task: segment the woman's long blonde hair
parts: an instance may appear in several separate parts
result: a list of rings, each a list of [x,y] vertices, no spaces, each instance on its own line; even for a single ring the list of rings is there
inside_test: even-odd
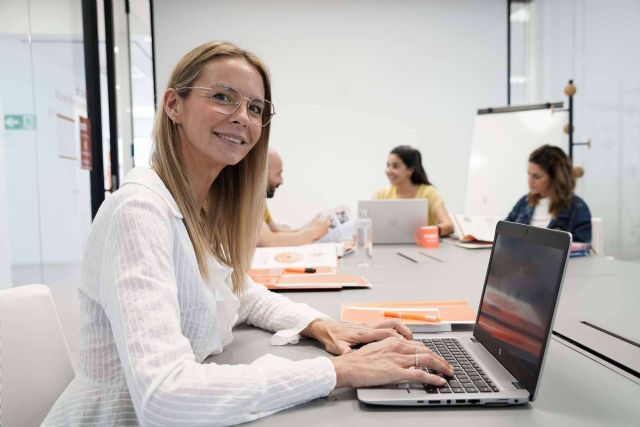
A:
[[[155,143],[150,163],[175,199],[183,215],[186,228],[193,245],[200,272],[206,280],[209,275],[207,258],[211,255],[233,269],[232,279],[234,293],[241,294],[245,287],[245,277],[249,269],[264,211],[266,184],[266,167],[270,124],[263,128],[259,141],[238,164],[225,167],[212,184],[202,209],[198,212],[194,194],[190,187],[181,150],[177,127],[171,122],[162,104],[157,110],[153,134]],[[265,64],[254,54],[246,51],[228,42],[210,42],[197,47],[185,55],[174,68],[167,85],[167,89],[172,88],[183,98],[189,96],[190,90],[184,88],[193,85],[200,76],[204,67],[209,61],[221,57],[241,57],[255,67],[262,77],[265,90],[265,99],[271,101],[271,90],[269,74]]]

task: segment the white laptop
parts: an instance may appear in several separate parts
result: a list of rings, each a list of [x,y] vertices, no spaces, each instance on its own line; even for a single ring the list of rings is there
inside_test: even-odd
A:
[[[367,200],[358,202],[358,211],[363,209],[367,210],[368,216],[372,220],[373,238],[373,244],[395,244],[414,243],[417,229],[428,224],[428,199],[395,199],[393,200]]]
[[[497,227],[476,323],[473,333],[414,334],[414,339],[419,340],[441,355],[455,367],[455,373],[445,386],[439,387],[421,384],[403,383],[380,387],[362,388],[357,391],[359,400],[368,404],[409,406],[482,405],[490,406],[523,404],[535,399],[539,386],[572,239],[570,233],[500,221]]]

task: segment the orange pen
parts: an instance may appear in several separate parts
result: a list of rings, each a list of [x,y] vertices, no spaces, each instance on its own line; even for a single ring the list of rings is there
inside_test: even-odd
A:
[[[286,268],[285,267],[284,272],[289,273],[316,273],[316,268],[311,267],[307,267],[305,268],[301,267],[299,268]]]
[[[438,316],[414,313],[391,311],[384,311],[384,317],[391,317],[403,319],[419,320],[433,322],[438,322],[442,319]]]

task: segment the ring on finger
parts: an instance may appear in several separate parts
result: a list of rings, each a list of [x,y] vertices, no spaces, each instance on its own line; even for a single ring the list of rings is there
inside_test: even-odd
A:
[[[415,368],[418,369],[420,367],[419,362],[419,357],[418,350],[416,347],[415,352]]]

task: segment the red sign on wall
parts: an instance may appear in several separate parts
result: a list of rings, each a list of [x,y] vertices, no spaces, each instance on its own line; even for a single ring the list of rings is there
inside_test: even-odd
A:
[[[79,116],[80,140],[80,148],[81,164],[81,168],[91,170],[92,168],[92,157],[91,144],[90,123],[88,117]]]

